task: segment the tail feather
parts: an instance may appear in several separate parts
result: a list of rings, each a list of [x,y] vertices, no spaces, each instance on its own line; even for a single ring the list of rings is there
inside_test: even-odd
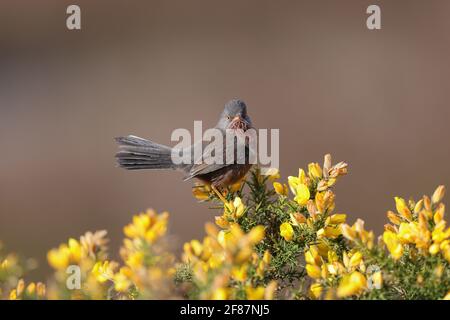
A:
[[[120,149],[115,156],[120,167],[130,170],[149,169],[176,169],[176,167],[173,163],[171,157],[171,148],[142,138],[130,135],[126,137],[119,137],[115,139],[118,144]]]

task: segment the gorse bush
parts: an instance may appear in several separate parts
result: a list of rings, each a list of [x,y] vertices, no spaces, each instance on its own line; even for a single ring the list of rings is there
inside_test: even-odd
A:
[[[286,183],[281,181],[278,172],[263,176],[257,167],[252,171],[247,180],[232,186],[221,195],[217,195],[207,186],[196,186],[192,191],[198,200],[212,203],[221,214],[215,217],[215,221],[205,224],[205,238],[184,243],[182,256],[177,258],[168,250],[166,235],[169,216],[166,212],[159,214],[152,210],[134,216],[132,222],[124,228],[125,239],[120,250],[121,262],[108,259],[106,231],[89,232],[77,239],[71,239],[48,252],[48,262],[55,272],[46,283],[25,283],[23,279],[27,270],[15,255],[0,255],[0,296],[12,299],[221,299],[450,299],[450,231],[444,219],[445,205],[441,203],[445,190],[443,186],[439,186],[430,197],[426,196],[417,201],[395,197],[395,210],[387,213],[388,222],[382,235],[376,238],[373,232],[365,229],[364,222],[359,219],[351,225],[346,224],[346,214],[335,211],[335,195],[332,189],[336,182],[347,173],[347,164],[343,162],[332,165],[330,156],[326,154],[323,166],[316,163],[309,164],[307,170],[300,169],[297,176],[289,176]]]

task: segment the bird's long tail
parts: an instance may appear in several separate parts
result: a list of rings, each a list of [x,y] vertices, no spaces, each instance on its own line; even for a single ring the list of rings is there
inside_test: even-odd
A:
[[[130,136],[114,138],[119,145],[119,150],[116,155],[116,158],[119,166],[128,170],[149,169],[175,169],[178,167],[173,164],[171,157],[171,148],[136,136],[128,135]]]

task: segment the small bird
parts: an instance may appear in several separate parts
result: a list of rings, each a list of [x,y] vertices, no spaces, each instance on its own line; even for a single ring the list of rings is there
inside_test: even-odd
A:
[[[223,198],[218,190],[222,189],[239,181],[243,178],[252,166],[249,160],[249,156],[250,152],[247,140],[243,141],[227,141],[226,136],[227,129],[236,130],[241,132],[245,132],[252,127],[252,123],[247,113],[247,106],[242,100],[234,99],[225,104],[224,109],[215,128],[221,132],[224,142],[222,147],[218,149],[222,154],[225,160],[227,152],[234,152],[234,160],[231,164],[224,161],[220,163],[211,163],[211,161],[205,161],[207,158],[216,155],[206,154],[204,147],[201,161],[193,158],[192,163],[187,163],[175,164],[172,160],[172,148],[164,145],[158,144],[152,141],[131,135],[124,137],[119,137],[115,139],[119,145],[119,150],[116,155],[119,166],[128,170],[153,169],[174,169],[182,171],[186,174],[184,180],[196,178],[210,186],[222,200]],[[184,149],[183,152],[187,152],[193,155],[197,143],[202,143],[202,147],[207,144],[203,141],[199,141]],[[236,152],[238,147],[243,147],[246,152],[242,153]]]

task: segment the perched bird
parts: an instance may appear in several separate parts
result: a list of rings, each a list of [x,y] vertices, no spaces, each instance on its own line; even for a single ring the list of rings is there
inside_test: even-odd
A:
[[[130,170],[151,169],[174,169],[182,171],[186,174],[184,180],[196,178],[211,186],[221,199],[218,189],[222,189],[241,180],[251,168],[249,157],[250,152],[247,140],[239,142],[234,139],[227,141],[226,136],[227,129],[235,130],[242,133],[253,127],[252,123],[247,113],[247,108],[245,103],[237,98],[228,102],[220,116],[219,120],[215,127],[222,134],[223,142],[215,151],[221,153],[223,161],[219,163],[212,163],[206,160],[216,153],[206,155],[205,148],[203,148],[202,159],[196,159],[191,157],[193,163],[187,163],[175,164],[172,160],[172,151],[178,152],[181,150],[173,150],[171,147],[155,143],[155,142],[131,135],[124,137],[119,137],[115,139],[119,145],[119,150],[116,155],[117,161],[120,167]],[[206,145],[205,141],[198,141],[181,151],[194,155],[194,150],[198,143]],[[234,161],[230,163],[225,162],[228,152],[234,152]],[[244,153],[237,152],[238,147],[243,147]]]

